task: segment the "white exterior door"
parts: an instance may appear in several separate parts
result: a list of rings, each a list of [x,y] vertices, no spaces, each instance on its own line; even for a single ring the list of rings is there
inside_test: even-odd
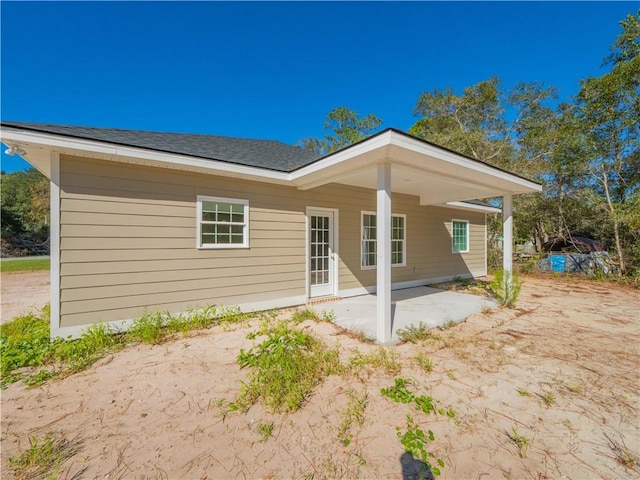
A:
[[[334,211],[316,210],[308,210],[309,232],[308,230],[309,254],[308,264],[309,274],[309,298],[335,295],[335,251],[334,247],[335,239],[334,225],[335,221]]]

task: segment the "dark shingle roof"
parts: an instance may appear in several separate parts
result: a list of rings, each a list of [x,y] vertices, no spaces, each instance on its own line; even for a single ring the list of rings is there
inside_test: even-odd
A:
[[[211,160],[215,160],[284,172],[309,164],[319,157],[315,154],[295,146],[272,140],[262,140],[238,138],[199,134],[167,133],[137,130],[59,125],[53,124],[1,121],[2,127],[10,127],[37,132],[61,135],[77,138],[104,142],[112,144],[149,149],[168,153],[179,154]]]

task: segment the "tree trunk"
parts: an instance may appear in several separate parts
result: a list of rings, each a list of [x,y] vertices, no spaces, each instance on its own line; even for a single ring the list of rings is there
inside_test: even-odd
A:
[[[619,224],[617,216],[617,213],[614,208],[609,189],[608,179],[604,165],[601,168],[604,189],[608,207],[613,224],[617,256],[618,256],[620,269],[619,276],[624,274],[626,269],[624,260],[619,231]]]

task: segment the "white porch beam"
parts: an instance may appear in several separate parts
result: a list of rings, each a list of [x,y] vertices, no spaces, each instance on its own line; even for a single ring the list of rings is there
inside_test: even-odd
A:
[[[511,279],[512,274],[513,252],[513,215],[512,194],[503,194],[503,269],[507,278]]]
[[[378,343],[385,344],[390,342],[392,333],[391,302],[391,167],[390,163],[378,164],[377,171],[377,224],[376,228],[377,246],[377,337]]]

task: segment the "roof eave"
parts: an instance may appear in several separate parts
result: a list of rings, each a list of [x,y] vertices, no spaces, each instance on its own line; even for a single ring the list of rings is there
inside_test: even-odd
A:
[[[97,158],[125,163],[132,163],[199,172],[209,174],[215,174],[279,184],[288,184],[290,173],[232,163],[221,160],[213,160],[149,149],[61,135],[14,128],[3,125],[0,129],[0,141],[17,145],[27,152],[23,157],[29,162],[30,153],[37,149],[48,148],[57,153],[82,156],[89,154],[93,158]]]

